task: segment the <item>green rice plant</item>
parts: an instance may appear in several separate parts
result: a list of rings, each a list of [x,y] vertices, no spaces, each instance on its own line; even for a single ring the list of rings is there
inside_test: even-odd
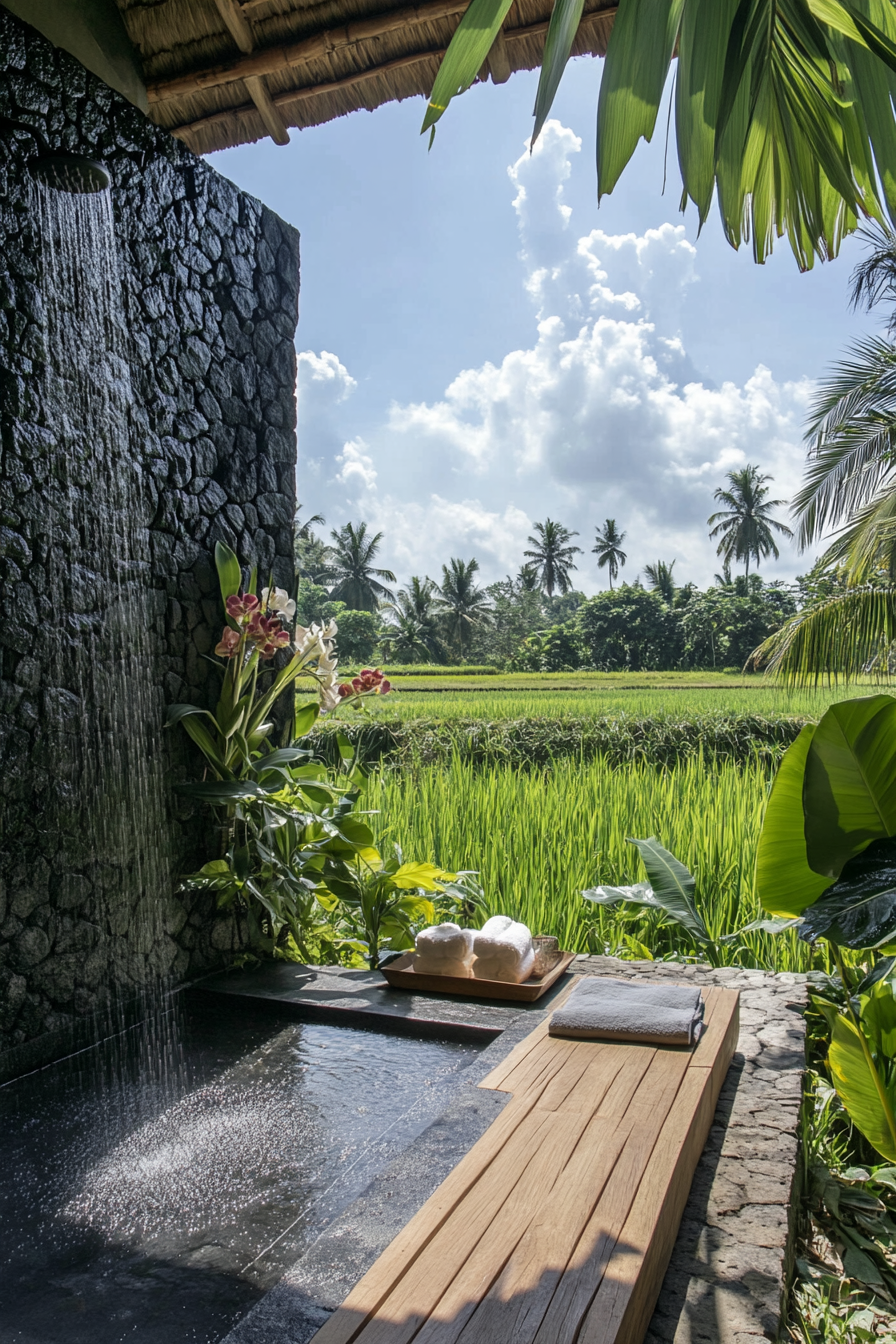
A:
[[[619,714],[578,719],[534,717],[506,720],[417,718],[405,722],[382,720],[371,715],[343,722],[339,727],[366,764],[383,763],[406,768],[449,761],[453,755],[486,768],[494,765],[547,766],[564,757],[587,761],[600,756],[615,764],[641,759],[655,765],[670,765],[700,754],[707,760],[762,761],[772,765],[796,738],[805,719],[775,715],[712,715],[635,717]],[[315,750],[331,764],[338,764],[338,733],[327,723],[318,723],[313,738]]]
[[[426,861],[480,871],[487,914],[505,913],[526,923],[534,933],[554,934],[568,950],[638,957],[696,957],[699,950],[682,927],[668,924],[660,911],[595,907],[585,902],[581,891],[599,884],[630,885],[642,879],[639,856],[626,839],[631,836],[655,835],[697,876],[704,898],[703,916],[715,941],[734,933],[761,914],[753,887],[759,825],[769,782],[769,770],[761,761],[709,763],[699,754],[671,768],[658,768],[640,759],[616,765],[605,759],[564,759],[523,772],[510,762],[482,770],[456,753],[446,763],[380,774],[370,780],[368,805],[380,810],[372,822],[380,845],[395,839]],[[812,951],[789,931],[775,937],[756,931],[722,945],[724,962],[780,970],[807,970],[812,964]]]

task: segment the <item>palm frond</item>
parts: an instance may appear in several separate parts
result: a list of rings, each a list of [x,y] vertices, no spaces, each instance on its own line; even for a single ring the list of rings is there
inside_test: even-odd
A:
[[[869,674],[889,678],[889,660],[896,638],[896,587],[876,588],[861,586],[806,608],[760,645],[751,657],[750,664],[756,668],[764,667],[769,675],[791,685],[819,684],[824,681],[850,681]]]

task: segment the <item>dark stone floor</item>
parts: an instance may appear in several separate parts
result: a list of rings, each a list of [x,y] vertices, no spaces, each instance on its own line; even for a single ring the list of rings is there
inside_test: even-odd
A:
[[[191,996],[212,1000],[221,995],[250,1004],[256,1009],[267,1009],[281,1016],[422,1037],[489,1042],[501,1035],[513,1022],[532,1016],[534,1023],[569,982],[569,975],[562,976],[540,1000],[531,1004],[433,994],[417,994],[389,987],[379,972],[276,962],[253,968],[212,975],[196,983],[190,991]]]

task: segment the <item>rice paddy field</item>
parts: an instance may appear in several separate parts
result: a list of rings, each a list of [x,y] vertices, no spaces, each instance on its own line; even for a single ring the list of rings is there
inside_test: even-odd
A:
[[[455,756],[448,764],[374,774],[368,796],[380,842],[387,850],[393,841],[400,843],[405,854],[450,868],[479,870],[489,914],[509,913],[536,932],[555,934],[565,948],[631,957],[698,956],[698,948],[676,927],[661,928],[656,913],[596,907],[582,899],[581,890],[597,884],[625,885],[645,879],[638,854],[626,837],[657,836],[697,877],[697,904],[714,939],[733,934],[761,914],[753,887],[756,846],[771,771],[759,764],[722,763],[710,768],[698,756],[672,768],[656,768],[643,761],[614,766],[601,758],[587,763],[566,759],[549,768],[521,771],[511,763],[482,769]],[[776,936],[755,932],[719,945],[719,962],[782,970],[810,969],[810,952],[790,931]]]
[[[356,725],[348,715],[341,722],[372,770],[367,798],[382,847],[400,844],[406,856],[434,861],[447,869],[479,871],[489,913],[509,913],[537,932],[555,934],[566,948],[629,957],[706,958],[706,951],[655,913],[634,907],[606,909],[584,901],[581,892],[594,884],[627,885],[646,878],[637,852],[626,838],[655,836],[696,874],[698,907],[716,943],[711,955],[719,962],[777,970],[807,970],[825,962],[793,933],[739,932],[762,914],[754,889],[755,858],[764,804],[779,757],[805,721],[817,718],[836,700],[878,692],[879,686],[830,687],[792,693],[763,680],[730,675],[654,674],[619,676],[590,673],[574,675],[397,677],[395,694],[368,702],[368,712]]]

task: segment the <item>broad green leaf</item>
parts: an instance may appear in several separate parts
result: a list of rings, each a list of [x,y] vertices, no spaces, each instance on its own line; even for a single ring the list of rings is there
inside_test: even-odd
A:
[[[569,58],[584,8],[584,0],[555,0],[548,28],[534,110],[535,124],[529,147],[534,145],[548,116],[558,87]]]
[[[242,582],[242,575],[239,562],[234,552],[225,544],[217,541],[215,548],[215,561],[218,575],[222,601],[226,604],[226,599],[240,591]]]
[[[807,754],[803,788],[807,861],[812,869],[821,875],[837,878],[847,861],[862,851],[870,841],[896,835],[896,698],[880,695],[844,701],[829,708],[818,723]]]
[[[758,847],[756,883],[758,896],[764,910],[776,916],[797,916],[814,903],[830,883],[830,879],[821,877],[809,867],[806,852],[803,805],[803,786],[806,758],[815,730],[814,724],[804,726],[796,740],[785,753],[778,768],[766,807]]]
[[[861,1023],[876,1059],[883,1061],[892,1061],[896,1056],[896,999],[894,995],[892,982],[884,979],[876,982],[861,998]]]
[[[403,863],[391,876],[391,882],[394,887],[407,890],[419,888],[429,891],[440,891],[442,884],[456,880],[456,874],[445,871],[430,863]]]
[[[347,762],[353,761],[355,754],[355,748],[341,729],[339,729],[336,735],[339,754],[342,761]]]
[[[600,86],[597,125],[597,153],[598,199],[612,191],[641,138],[651,141],[666,80],[679,32],[685,0],[623,0],[618,9],[609,41]]]
[[[367,849],[373,846],[373,834],[368,824],[357,817],[347,816],[339,822],[339,829],[342,836],[351,844]]]
[[[805,912],[799,937],[811,942],[823,936],[838,945],[858,949],[874,949],[886,946],[896,938],[896,840],[875,841],[845,865],[838,880]]]
[[[628,839],[640,852],[654,896],[662,907],[697,938],[709,942],[710,936],[694,905],[695,880],[686,867],[661,845],[656,837],[645,839]]]
[[[732,23],[740,0],[687,0],[682,18],[678,66],[675,89],[676,131],[679,163],[686,192],[697,206],[701,224],[705,221],[712,201],[716,169],[716,129],[725,57]]]
[[[512,0],[471,0],[450,43],[439,69],[421,129],[422,133],[434,126],[446,109],[453,97],[465,91],[477,77],[510,8]]]
[[[230,781],[210,782],[176,784],[174,787],[176,792],[213,804],[222,805],[242,800],[255,799],[265,796],[259,785],[246,782]]]
[[[664,911],[664,908],[657,899],[648,883],[640,883],[629,886],[617,886],[601,885],[582,891],[583,898],[597,905],[612,906],[624,902],[639,905],[659,911]]]
[[[311,730],[318,718],[320,711],[318,702],[314,701],[296,710],[294,728],[294,737],[299,739],[307,735]]]
[[[718,940],[721,943],[730,943],[739,939],[743,934],[751,932],[764,932],[774,936],[795,927],[801,926],[803,920],[799,917],[777,917],[766,919],[759,919],[752,921],[735,932],[731,934],[721,936]]]
[[[289,766],[299,761],[308,761],[309,750],[293,747],[279,749],[269,753],[256,762],[253,768],[257,771],[262,771],[270,768],[282,766]]]
[[[896,1162],[896,1134],[890,1124],[857,1030],[852,1020],[839,1014],[834,1023],[828,1062],[834,1084],[851,1120],[881,1155],[889,1162]],[[891,1110],[894,1097],[889,1096]]]

